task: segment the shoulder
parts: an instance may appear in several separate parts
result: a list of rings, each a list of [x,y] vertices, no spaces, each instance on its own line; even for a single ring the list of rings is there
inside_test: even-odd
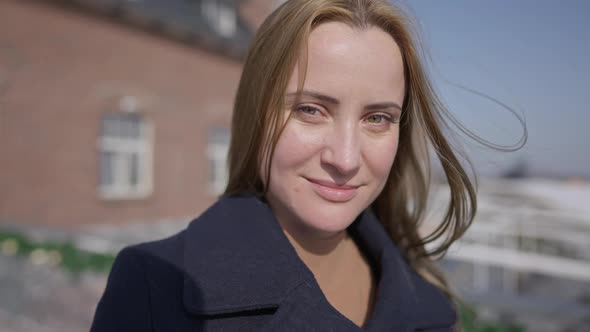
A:
[[[409,314],[417,323],[417,326],[421,328],[432,328],[453,327],[457,324],[458,318],[458,313],[454,299],[444,292],[437,284],[435,277],[424,271],[421,273],[406,263],[406,267],[411,276],[411,294],[415,304]]]
[[[119,260],[121,264],[127,263],[142,264],[144,269],[151,272],[154,269],[170,267],[181,270],[183,264],[184,242],[185,230],[182,231],[165,239],[137,244],[124,248],[117,256],[115,263]]]
[[[98,304],[94,318],[91,331],[113,331],[117,330],[134,331],[148,331],[152,329],[152,312],[155,306],[167,305],[171,304],[177,306],[182,290],[183,270],[182,266],[183,260],[182,252],[184,231],[163,240],[144,243],[127,247],[120,251],[116,257],[110,272],[105,290]]]
[[[163,274],[158,271],[167,271],[165,272],[174,271],[181,273],[183,269],[183,241],[185,230],[170,237],[155,241],[142,243],[126,247],[119,252],[116,257],[109,276],[109,283],[130,278],[137,280],[140,276],[144,278],[146,282],[161,275],[165,276],[168,274]]]
[[[167,238],[155,241],[142,243],[124,248],[117,256],[114,263],[110,274],[108,283],[114,283],[118,281],[130,279],[136,282],[139,281],[144,282],[146,287],[150,288],[150,295],[158,297],[167,293],[162,291],[162,285],[167,285],[168,288],[175,288],[178,293],[182,283],[184,272],[184,236],[186,231],[182,231]],[[176,292],[168,292],[168,294],[175,294]],[[157,288],[151,287],[155,285],[159,286]]]

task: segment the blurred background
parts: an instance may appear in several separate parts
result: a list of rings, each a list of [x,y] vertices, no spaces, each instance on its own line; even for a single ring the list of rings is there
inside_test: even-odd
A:
[[[217,199],[227,180],[225,169],[232,105],[245,53],[258,25],[281,1],[265,0],[0,0],[0,331],[87,331],[115,254],[125,245],[164,237],[179,231]],[[516,153],[487,148],[458,130],[454,142],[469,155],[479,176],[479,213],[465,237],[454,245],[440,264],[465,304],[462,314],[468,331],[590,331],[590,113],[587,106],[590,81],[590,1],[475,1],[395,0],[412,17],[421,38],[433,83],[455,119],[483,139],[501,146],[517,146],[525,130],[518,118],[525,118],[529,142]],[[434,187],[430,220],[439,220],[446,195],[444,183]]]

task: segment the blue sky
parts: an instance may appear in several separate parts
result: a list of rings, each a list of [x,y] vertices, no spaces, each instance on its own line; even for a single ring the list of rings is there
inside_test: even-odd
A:
[[[470,129],[483,138],[498,144],[514,144],[522,133],[522,127],[514,115],[491,102],[457,88],[453,84],[463,85],[491,96],[510,106],[526,118],[529,134],[528,144],[517,153],[499,152],[482,147],[466,138],[460,138],[482,174],[496,174],[521,160],[526,160],[530,171],[536,175],[583,176],[590,177],[590,108],[588,104],[590,93],[590,1],[507,0],[481,1],[455,0],[396,0],[416,20],[426,53],[430,56],[430,71],[436,87],[451,112]]]

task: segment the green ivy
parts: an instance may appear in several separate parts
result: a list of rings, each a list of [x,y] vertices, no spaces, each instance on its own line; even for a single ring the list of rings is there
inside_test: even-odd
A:
[[[17,233],[0,231],[0,254],[7,256],[23,256],[27,257],[35,264],[45,264],[58,266],[69,272],[77,275],[83,272],[89,272],[108,273],[114,261],[114,255],[94,253],[79,249],[72,242],[33,241],[22,235]]]

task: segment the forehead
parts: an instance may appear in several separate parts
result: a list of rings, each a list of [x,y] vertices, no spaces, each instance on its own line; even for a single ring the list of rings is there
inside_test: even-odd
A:
[[[330,22],[319,25],[311,32],[307,45],[307,54],[302,54],[297,65],[294,69],[287,90],[296,91],[298,82],[302,77],[305,60],[307,65],[305,76],[305,88],[312,88],[339,95],[346,95],[352,90],[361,90],[377,97],[390,97],[393,90],[399,90],[395,97],[403,97],[403,62],[401,52],[393,37],[381,29],[374,27],[370,27],[362,29],[353,28],[343,23],[337,22]]]

